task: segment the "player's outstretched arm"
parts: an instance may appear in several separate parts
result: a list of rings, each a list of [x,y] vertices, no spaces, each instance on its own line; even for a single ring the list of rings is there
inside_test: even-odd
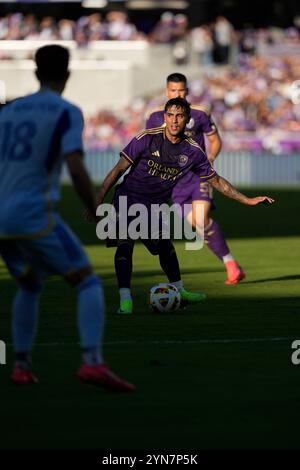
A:
[[[226,196],[230,198],[238,201],[243,204],[250,206],[254,206],[258,204],[271,204],[275,201],[273,199],[267,196],[259,196],[254,198],[250,198],[240,192],[233,186],[224,178],[218,175],[209,180],[209,182],[213,187]]]
[[[121,157],[119,161],[111,171],[106,176],[100,189],[96,196],[96,207],[95,211],[91,213],[89,209],[87,208],[84,213],[84,217],[87,221],[91,222],[95,221],[96,217],[94,214],[96,214],[96,210],[99,205],[102,204],[105,197],[108,192],[114,185],[128,168],[132,164],[123,157]]]
[[[108,174],[104,180],[102,185],[98,193],[96,198],[97,200],[97,205],[98,205],[102,204],[105,197],[108,192],[115,184],[124,173],[129,167],[132,164],[122,156],[121,157],[119,161],[115,166]]]
[[[65,158],[69,172],[73,182],[74,187],[77,193],[85,206],[91,214],[96,214],[96,202],[94,192],[90,178],[83,163],[82,153],[78,152],[74,152],[69,154]]]

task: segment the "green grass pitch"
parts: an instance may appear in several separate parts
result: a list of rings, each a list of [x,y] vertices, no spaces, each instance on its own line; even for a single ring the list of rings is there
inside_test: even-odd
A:
[[[121,317],[114,314],[119,303],[113,267],[114,249],[107,249],[96,240],[93,226],[81,221],[82,208],[71,188],[64,188],[61,213],[83,239],[95,269],[104,280],[107,311],[104,351],[107,361],[117,373],[136,384],[136,392],[129,395],[111,394],[93,387],[80,384],[75,377],[80,358],[76,325],[75,292],[57,277],[47,281],[42,298],[38,336],[33,355],[36,373],[41,383],[35,387],[16,388],[8,381],[13,360],[11,344],[10,307],[16,285],[9,278],[5,267],[0,263],[0,293],[1,297],[0,338],[8,343],[7,365],[0,365],[1,420],[1,449],[222,449],[284,449],[299,448],[300,367],[291,363],[291,341],[300,338],[300,225],[299,221],[300,193],[295,190],[245,191],[249,195],[265,193],[275,197],[277,203],[272,207],[247,208],[216,194],[218,209],[215,214],[228,238],[232,251],[248,274],[246,280],[238,286],[226,286],[223,266],[206,248],[198,252],[184,250],[184,243],[176,242],[185,285],[188,289],[205,291],[209,297],[204,303],[169,315],[152,314],[147,305],[148,293],[151,286],[164,280],[157,258],[151,256],[142,245],[137,245],[134,254],[133,288],[135,312],[133,316]]]

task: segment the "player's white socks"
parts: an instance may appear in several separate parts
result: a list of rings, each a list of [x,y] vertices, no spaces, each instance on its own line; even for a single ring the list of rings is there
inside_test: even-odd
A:
[[[104,324],[104,305],[103,292],[100,280],[96,275],[91,275],[83,281],[77,286],[78,296],[78,324],[80,336],[80,341],[83,353],[83,362],[88,365],[95,365],[103,363],[102,352],[102,340]]]
[[[38,315],[40,292],[31,292],[20,287],[17,292],[13,304],[13,321],[12,326],[14,347],[16,352],[27,352],[31,351],[36,331]]]
[[[178,290],[179,291],[183,290],[183,281],[181,280],[178,281],[170,283],[175,286]]]
[[[230,261],[234,261],[234,258],[230,252],[228,254],[222,257],[223,262],[224,264]]]
[[[120,301],[128,300],[132,300],[131,291],[131,289],[129,288],[120,288],[119,291],[120,297]]]

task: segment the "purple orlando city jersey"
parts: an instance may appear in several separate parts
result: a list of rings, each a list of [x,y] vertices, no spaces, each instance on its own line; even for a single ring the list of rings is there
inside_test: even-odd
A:
[[[186,127],[185,134],[197,142],[202,149],[205,150],[205,145],[204,134],[208,136],[217,132],[217,128],[214,122],[212,121],[209,110],[206,106],[195,106],[191,105],[191,119]],[[199,187],[202,180],[199,183],[199,178],[194,173],[190,172],[181,178],[174,188],[172,195],[173,201],[182,204],[193,199],[193,194],[197,194],[200,190]],[[146,128],[162,126],[164,121],[164,108],[161,108],[153,112],[152,112],[146,122]],[[201,192],[201,196],[197,196],[197,198],[212,200],[209,194],[208,188],[202,188]]]
[[[152,203],[162,203],[167,202],[171,195],[173,189],[177,182],[189,172],[193,172],[197,177],[198,182],[200,177],[202,181],[206,181],[216,175],[204,152],[195,141],[187,137],[180,142],[176,144],[171,143],[166,137],[164,128],[156,128],[143,131],[132,140],[122,151],[120,155],[128,160],[132,165],[130,171],[126,176],[117,191],[117,195],[129,195],[131,202]]]

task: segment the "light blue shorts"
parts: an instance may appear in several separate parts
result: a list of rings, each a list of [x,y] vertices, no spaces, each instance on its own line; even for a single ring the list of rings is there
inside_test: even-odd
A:
[[[59,274],[63,276],[70,274],[90,265],[89,260],[81,245],[81,242],[64,221],[56,214],[56,222],[54,227],[48,235],[37,239],[11,240],[0,240],[0,253],[11,275],[17,279],[21,277],[31,270],[35,273],[38,279],[42,279],[52,274]]]

